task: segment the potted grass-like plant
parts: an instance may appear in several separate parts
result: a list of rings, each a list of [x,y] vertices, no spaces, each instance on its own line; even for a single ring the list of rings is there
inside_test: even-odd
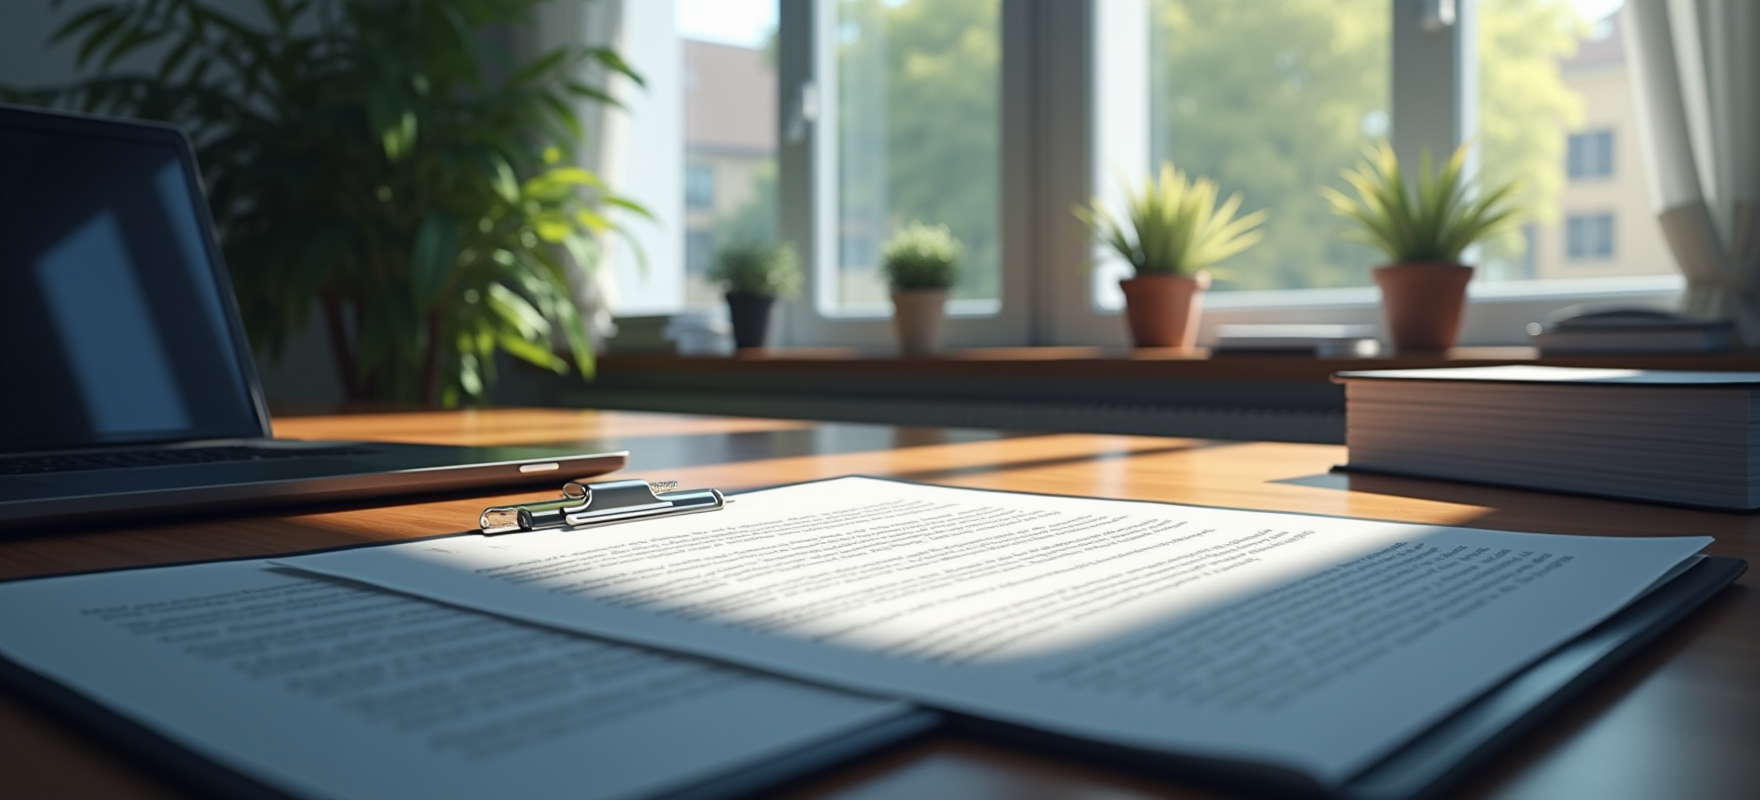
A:
[[[1516,187],[1509,182],[1472,197],[1472,184],[1461,177],[1468,146],[1464,143],[1439,170],[1434,170],[1428,149],[1422,154],[1415,188],[1408,185],[1395,154],[1386,141],[1365,149],[1366,160],[1356,168],[1341,173],[1357,194],[1355,199],[1329,187],[1321,189],[1337,215],[1358,223],[1347,235],[1386,254],[1390,264],[1374,269],[1374,278],[1382,293],[1382,306],[1394,350],[1401,352],[1437,352],[1455,346],[1465,303],[1466,289],[1475,269],[1461,263],[1463,252],[1470,246],[1505,231],[1519,222],[1518,210],[1506,204]]]
[[[882,250],[882,268],[891,290],[895,310],[894,321],[902,352],[909,354],[927,354],[940,349],[945,327],[945,304],[949,290],[959,278],[959,260],[963,247],[946,225],[930,225],[914,222],[895,233]]]
[[[790,244],[775,245],[756,242],[739,242],[722,249],[708,274],[709,279],[723,286],[736,346],[740,349],[765,347],[773,305],[778,298],[793,299],[798,293],[802,278],[795,252]]]
[[[1128,216],[1123,222],[1108,211],[1097,197],[1089,208],[1076,207],[1074,214],[1133,267],[1133,276],[1119,281],[1125,296],[1127,324],[1135,347],[1169,347],[1189,350],[1195,341],[1203,294],[1212,280],[1206,269],[1256,244],[1263,236],[1256,228],[1270,216],[1265,209],[1237,217],[1243,199],[1238,192],[1218,206],[1218,184],[1207,178],[1192,179],[1168,163],[1163,164],[1157,178],[1146,181],[1139,193],[1127,190]]]

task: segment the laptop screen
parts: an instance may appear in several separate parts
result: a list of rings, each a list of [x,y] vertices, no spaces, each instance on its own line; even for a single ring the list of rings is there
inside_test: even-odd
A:
[[[225,289],[210,250],[201,196],[184,161],[182,140],[170,132],[126,124],[64,118],[0,108],[0,344],[5,378],[0,381],[0,452],[70,448],[95,445],[263,435]]]

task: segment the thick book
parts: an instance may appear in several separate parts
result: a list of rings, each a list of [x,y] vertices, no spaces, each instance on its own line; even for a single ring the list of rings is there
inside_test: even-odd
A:
[[[962,489],[853,477],[744,493],[720,512],[592,528],[452,536],[275,559],[0,584],[0,651],[20,675],[60,688],[247,781],[314,798],[407,794],[545,795],[566,784],[574,794],[613,797],[734,794],[767,785],[750,770],[770,763],[818,765],[925,730],[925,713],[981,735],[1201,782],[1272,793],[1380,800],[1418,796],[1449,784],[1737,577],[1744,562],[1700,556],[1708,537],[1617,538],[1514,533],[1293,514]]]
[[[1335,380],[1345,385],[1348,469],[1737,511],[1760,509],[1760,373],[1596,369],[1524,366],[1338,372]]]

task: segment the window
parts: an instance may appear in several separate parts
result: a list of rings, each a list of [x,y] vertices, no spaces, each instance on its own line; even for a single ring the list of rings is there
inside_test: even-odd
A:
[[[712,166],[704,164],[690,164],[686,166],[685,201],[688,209],[713,209],[715,205],[715,171]]]
[[[625,108],[607,112],[603,131],[588,128],[588,145],[603,148],[612,162],[605,171],[623,192],[649,210],[653,219],[627,213],[618,217],[634,247],[615,239],[608,248],[618,296],[619,315],[659,314],[698,309],[720,314],[724,306],[718,287],[706,283],[705,270],[719,249],[736,240],[775,240],[776,223],[777,80],[774,47],[778,0],[674,0],[613,4],[621,18],[616,47],[643,78],[642,85],[627,84],[615,91]]]
[[[715,238],[712,231],[691,231],[686,233],[685,250],[685,267],[688,276],[699,279],[704,276],[712,264],[716,254]]]
[[[1523,280],[1572,281],[1611,279],[1634,286],[1676,279],[1671,255],[1650,208],[1648,177],[1639,167],[1632,137],[1639,112],[1634,100],[1635,72],[1623,32],[1618,0],[1541,3],[1481,0],[1479,8],[1501,7],[1500,15],[1481,19],[1482,105],[1503,104],[1500,118],[1480,121],[1487,143],[1485,173],[1497,179],[1517,178],[1523,186],[1523,201],[1531,210],[1532,235],[1493,242],[1483,254],[1488,279],[1511,282],[1510,291],[1522,291],[1515,283]],[[1546,36],[1552,44],[1539,47],[1536,32],[1556,30],[1560,15],[1575,26]],[[1523,86],[1545,88],[1550,101],[1515,91]],[[1553,124],[1521,127],[1508,122],[1552,118]],[[1537,83],[1530,77],[1544,71],[1557,80]],[[1486,64],[1500,51],[1505,61],[1498,69]]]
[[[1595,260],[1608,259],[1614,257],[1614,215],[1605,213],[1573,215],[1567,219],[1567,257],[1571,260]]]
[[[1359,160],[1361,145],[1385,136],[1408,164],[1425,150],[1442,159],[1463,139],[1476,142],[1468,168],[1492,182],[1520,179],[1525,224],[1467,254],[1480,268],[1471,291],[1478,308],[1462,340],[1470,344],[1525,344],[1522,324],[1572,302],[1662,300],[1680,286],[1647,207],[1647,189],[1630,142],[1632,76],[1615,15],[1622,0],[1463,0],[1440,4],[1378,0],[1086,0],[1014,4],[990,0],[779,0],[783,9],[775,53],[781,89],[776,176],[779,235],[796,243],[809,270],[810,302],[791,306],[784,341],[795,345],[890,345],[885,287],[876,268],[881,245],[898,226],[914,220],[947,223],[967,245],[967,275],[955,292],[950,345],[1122,344],[1116,281],[1123,271],[1068,213],[1096,195],[1118,197],[1120,175],[1136,183],[1163,159],[1243,195],[1244,211],[1271,210],[1263,244],[1223,266],[1206,301],[1205,322],[1378,322],[1379,310],[1369,271],[1386,257],[1348,240],[1317,191]]]
[[[1370,285],[1369,270],[1379,257],[1372,250],[1344,239],[1345,223],[1332,213],[1316,187],[1346,188],[1338,173],[1359,160],[1363,143],[1390,134],[1390,4],[1384,0],[1255,0],[1152,0],[1147,4],[1150,45],[1149,113],[1151,165],[1167,161],[1190,173],[1217,179],[1225,194],[1240,192],[1243,212],[1268,208],[1274,222],[1265,228],[1266,239],[1217,271],[1215,291],[1290,289]],[[1116,175],[1095,175],[1097,181],[1115,181]]]
[[[1571,134],[1568,141],[1567,154],[1567,175],[1572,180],[1612,177],[1614,171],[1613,162],[1613,132],[1608,129],[1588,132]]]
[[[889,292],[879,270],[881,246],[896,229],[911,222],[947,225],[964,246],[961,278],[950,294],[955,301],[996,301],[1000,282],[998,76],[1000,60],[999,0],[835,0],[837,202],[838,262],[825,265],[820,277],[828,286],[818,297],[822,314],[889,314]],[[983,310],[967,302],[959,310]]]
[[[704,274],[719,250],[735,242],[767,242],[776,240],[777,79],[774,52],[777,8],[775,0],[678,0],[678,34],[681,38],[684,75],[683,134],[685,173],[686,306],[721,310],[720,287],[709,285]]]

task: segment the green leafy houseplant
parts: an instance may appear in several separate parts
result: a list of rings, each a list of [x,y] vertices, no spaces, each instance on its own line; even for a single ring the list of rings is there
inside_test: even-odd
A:
[[[1145,182],[1140,191],[1127,191],[1127,215],[1122,222],[1096,198],[1090,207],[1073,209],[1076,216],[1132,266],[1136,275],[1194,275],[1260,242],[1263,233],[1255,229],[1270,216],[1266,209],[1237,217],[1243,198],[1237,191],[1218,207],[1218,183],[1205,177],[1193,180],[1169,163],[1163,163],[1157,178]]]
[[[1218,183],[1207,178],[1192,179],[1169,163],[1163,163],[1156,177],[1146,181],[1139,192],[1126,187],[1127,213],[1123,222],[1106,209],[1098,197],[1087,208],[1075,207],[1074,214],[1133,267],[1133,277],[1119,281],[1126,301],[1125,317],[1133,343],[1139,347],[1168,347],[1189,350],[1196,341],[1202,295],[1211,282],[1207,269],[1257,244],[1264,235],[1257,229],[1270,215],[1265,209],[1241,216],[1242,195],[1237,192],[1218,205]]]
[[[583,134],[570,101],[610,101],[604,93],[569,77],[586,61],[635,78],[618,54],[606,49],[563,49],[518,64],[490,44],[490,32],[521,23],[538,0],[260,0],[264,27],[250,25],[211,0],[140,0],[95,5],[63,23],[55,38],[77,41],[79,62],[98,75],[68,86],[36,91],[7,90],[9,100],[95,112],[160,119],[183,125],[197,144],[214,216],[246,326],[256,349],[278,357],[290,337],[321,311],[341,383],[349,398],[451,404],[485,399],[499,351],[561,373],[572,367],[590,375],[593,359],[571,290],[567,261],[593,269],[601,235],[616,227],[604,214],[609,205],[646,213],[608,190],[596,175],[569,163],[567,147]],[[150,45],[165,53],[153,74],[121,72],[116,64]]]
[[[1416,187],[1410,187],[1391,146],[1384,141],[1365,149],[1365,162],[1341,174],[1356,193],[1356,199],[1328,186],[1321,190],[1336,214],[1358,224],[1347,235],[1384,253],[1391,263],[1431,262],[1457,264],[1466,248],[1514,226],[1520,220],[1516,209],[1505,204],[1517,188],[1513,182],[1498,186],[1472,199],[1469,185],[1461,176],[1469,145],[1459,147],[1439,171],[1434,169],[1428,149],[1422,153]]]
[[[893,291],[944,290],[951,288],[959,279],[959,261],[963,248],[946,225],[927,225],[920,222],[914,222],[897,231],[882,249],[882,270]]]
[[[707,276],[711,281],[722,285],[727,293],[792,299],[798,296],[802,278],[794,248],[788,243],[775,245],[758,242],[740,242],[728,246],[720,251]]]
[[[1465,249],[1518,223],[1518,212],[1506,202],[1516,189],[1512,181],[1473,197],[1470,184],[1461,177],[1469,145],[1462,144],[1440,169],[1434,169],[1429,151],[1423,151],[1415,185],[1410,185],[1391,146],[1384,141],[1365,149],[1365,163],[1341,174],[1358,195],[1354,199],[1328,186],[1321,190],[1336,214],[1357,223],[1347,235],[1385,253],[1391,264],[1374,269],[1373,276],[1381,290],[1383,311],[1395,350],[1405,352],[1437,352],[1455,345],[1474,268],[1459,263]]]

